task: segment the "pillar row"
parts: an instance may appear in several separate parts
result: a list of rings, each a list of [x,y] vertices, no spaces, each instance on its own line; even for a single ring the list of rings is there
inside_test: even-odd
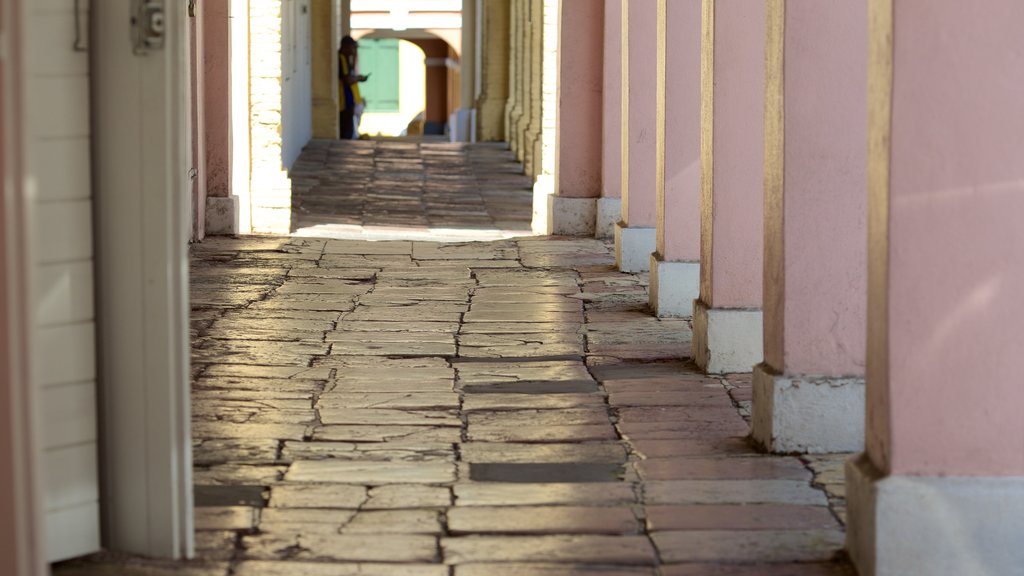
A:
[[[557,122],[554,195],[549,196],[547,234],[594,236],[597,218],[597,200],[601,193],[602,115],[604,11],[592,9],[593,0],[561,0],[560,31],[557,70]]]
[[[699,297],[700,265],[700,59],[701,0],[658,0],[659,12],[656,165],[656,250],[650,257],[650,303],[657,316],[692,316],[693,302]]]
[[[864,375],[866,331],[866,248],[867,34],[867,7],[861,3],[808,0],[771,0],[768,5],[765,171],[764,362],[755,368],[753,438],[764,447],[775,452],[843,452],[863,449]]]
[[[712,373],[749,372],[762,356],[762,300],[764,153],[763,133],[764,87],[765,11],[763,3],[703,0],[702,8],[701,145],[701,224],[700,296],[694,305],[693,340],[694,359],[701,368]]]
[[[615,226],[621,219],[622,145],[622,131],[623,127],[622,112],[622,30],[623,0],[604,0],[602,110],[602,160],[601,193],[597,205],[595,233],[598,238],[610,238],[614,236]]]
[[[656,153],[656,105],[657,75],[656,71],[658,15],[657,0],[623,0],[623,28],[622,116],[623,120],[622,141],[622,192],[621,219],[615,229],[616,264],[624,272],[649,271],[650,255],[655,251],[656,197],[655,157]]]
[[[869,3],[868,147],[868,331],[865,454],[847,464],[848,525],[847,548],[861,576],[917,574],[1017,574],[1024,563],[1024,437],[1021,327],[1024,323],[1024,231],[1019,222],[1024,210],[1024,39],[1018,25],[1024,18],[1024,4],[1016,0],[991,0],[982,7],[957,0],[875,0]]]
[[[505,135],[505,108],[509,99],[510,39],[509,21],[510,13],[510,0],[489,0],[480,4],[481,13],[480,18],[483,47],[478,57],[482,59],[480,84],[481,92],[476,102],[477,112],[477,139],[483,142],[502,141]]]

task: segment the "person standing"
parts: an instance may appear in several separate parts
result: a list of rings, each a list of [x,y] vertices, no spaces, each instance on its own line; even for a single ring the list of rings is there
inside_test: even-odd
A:
[[[350,36],[345,36],[342,40],[338,54],[339,62],[339,107],[340,139],[353,139],[355,135],[354,115],[357,107],[362,101],[358,84],[366,80],[368,76],[358,75],[356,71],[357,51],[357,42]]]

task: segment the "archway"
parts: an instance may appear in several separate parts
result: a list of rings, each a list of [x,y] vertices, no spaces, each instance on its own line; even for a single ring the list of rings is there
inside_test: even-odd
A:
[[[364,94],[368,101],[369,125],[363,124],[360,129],[361,133],[373,135],[375,129],[391,119],[380,115],[393,112],[396,107],[402,108],[400,100],[416,101],[414,84],[422,73],[423,116],[422,121],[410,125],[409,135],[418,132],[425,135],[443,135],[447,133],[449,117],[459,108],[460,76],[459,54],[449,40],[429,31],[401,31],[379,29],[375,30],[354,30],[352,36],[360,42],[360,72],[372,75],[365,85],[369,94]],[[416,63],[417,52],[421,60]],[[374,103],[372,96],[379,101]]]

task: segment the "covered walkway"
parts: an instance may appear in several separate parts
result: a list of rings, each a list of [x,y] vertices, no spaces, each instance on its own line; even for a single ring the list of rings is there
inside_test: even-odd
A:
[[[198,560],[188,565],[100,557],[60,566],[57,575],[180,573],[207,576],[361,575],[548,576],[562,575],[669,576],[717,574],[770,575],[848,575],[843,559],[841,456],[804,458],[760,455],[749,445],[750,376],[706,376],[690,362],[690,320],[655,318],[648,309],[647,275],[616,272],[612,244],[594,239],[536,237],[465,243],[296,237],[210,238],[192,249],[193,429]],[[479,187],[480,198],[512,181],[492,166],[504,158],[499,148],[348,143],[343,156],[369,167],[359,176],[367,189],[423,195],[417,208],[380,211],[393,235],[413,231],[489,176],[501,185]],[[305,151],[303,181],[326,192],[338,173],[330,160],[339,148],[320,144]],[[454,229],[474,229],[481,221],[475,208],[442,215]],[[345,201],[307,198],[308,221],[338,217],[324,211]],[[431,173],[434,162],[452,165]]]

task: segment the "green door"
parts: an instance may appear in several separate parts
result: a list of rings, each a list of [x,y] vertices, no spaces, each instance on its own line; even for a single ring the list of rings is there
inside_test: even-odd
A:
[[[360,74],[369,75],[369,80],[360,84],[360,91],[366,102],[366,112],[396,112],[400,111],[399,90],[399,39],[365,39],[358,42],[359,67]]]

